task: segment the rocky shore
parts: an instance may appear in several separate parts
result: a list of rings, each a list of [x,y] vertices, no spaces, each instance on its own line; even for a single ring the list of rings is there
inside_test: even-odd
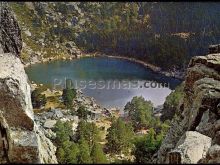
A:
[[[185,72],[176,70],[172,71],[165,71],[161,68],[152,64],[144,62],[145,61],[138,60],[134,58],[132,58],[121,56],[117,56],[109,55],[102,53],[98,52],[92,53],[85,53],[77,49],[78,50],[74,50],[74,52],[78,52],[76,54],[64,57],[58,57],[42,58],[40,59],[34,58],[29,62],[24,64],[25,67],[27,67],[34,64],[41,63],[45,63],[56,60],[72,60],[85,57],[105,57],[110,58],[121,59],[131,61],[140,64],[156,73],[164,75],[168,77],[172,77],[177,79],[182,80],[184,79],[184,73]]]
[[[57,60],[73,60],[78,58],[87,57],[92,57],[95,55],[91,54],[87,54],[82,52],[82,51],[75,47],[72,47],[72,49],[67,49],[71,52],[73,52],[69,55],[63,56],[58,56],[45,58],[41,56],[37,56],[37,55],[32,57],[29,62],[23,62],[25,68],[26,67],[39,63],[46,63]]]
[[[138,60],[134,58],[127,57],[121,56],[116,56],[108,55],[101,53],[95,53],[94,56],[106,57],[111,58],[121,59],[130,61],[140,64],[149,69],[150,69],[155,72],[166,76],[169,77],[171,77],[182,80],[184,79],[184,72],[178,71],[163,71],[162,68],[159,67],[149,63],[143,62],[145,61]]]

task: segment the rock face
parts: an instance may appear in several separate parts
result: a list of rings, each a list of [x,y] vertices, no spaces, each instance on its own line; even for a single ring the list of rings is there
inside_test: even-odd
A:
[[[169,158],[168,162],[173,164],[180,163],[184,164],[191,163],[197,163],[200,159],[205,157],[209,148],[211,145],[211,138],[201,134],[195,131],[187,131],[181,138],[177,144],[177,147],[167,154],[169,155],[168,158]]]
[[[33,118],[34,118],[32,109],[31,105],[30,92],[30,87],[27,82],[27,77],[24,70],[23,66],[18,58],[11,54],[1,54],[0,57],[0,101],[1,105],[0,109],[1,115],[1,121],[0,119],[2,129],[5,130],[6,134],[7,147],[3,145],[3,150],[5,148],[6,153],[10,162],[38,162],[38,148],[37,137],[35,133],[34,126]]]
[[[3,53],[8,53],[10,52],[16,55],[17,56],[19,56],[22,47],[21,32],[17,22],[10,10],[8,10],[8,7],[6,3],[1,2],[0,5],[0,46],[0,52]]]
[[[1,102],[0,111],[0,123],[2,132],[1,135],[2,136],[1,140],[4,139],[5,143],[2,148],[5,152],[0,156],[4,157],[6,155],[8,162],[23,163],[56,163],[55,150],[53,144],[40,132],[34,122],[34,118],[30,94],[30,87],[27,81],[28,81],[27,75],[25,74],[24,67],[21,62],[20,59],[11,54],[1,54],[0,57],[0,104]],[[46,158],[50,155],[52,155],[49,157],[53,159]],[[46,152],[48,154],[41,154]]]
[[[57,163],[57,159],[55,154],[56,152],[56,148],[53,144],[45,135],[42,129],[38,126],[37,125],[36,133],[37,131],[38,143],[39,145],[38,146],[40,153],[39,151],[40,162],[43,163],[47,163],[52,164],[50,163],[54,164]]]
[[[31,100],[30,93],[30,87],[28,83],[28,79],[24,69],[23,65],[18,57],[21,50],[21,46],[20,30],[14,17],[12,13],[8,10],[7,6],[0,6],[1,18],[1,25],[0,29],[1,33],[0,44],[0,163],[57,163],[55,155],[56,149],[50,141],[42,133],[38,128],[34,121],[34,117]]]
[[[219,160],[220,154],[219,150],[220,140],[220,54],[210,54],[206,56],[199,56],[192,58],[189,64],[186,76],[185,84],[184,89],[184,98],[181,102],[180,107],[178,110],[178,114],[181,114],[177,118],[172,121],[172,125],[165,138],[157,154],[157,163],[171,163],[169,157],[171,153],[176,153],[177,158],[182,157],[176,160],[182,163],[196,163],[201,162],[210,163],[215,162]],[[175,152],[176,150],[181,148],[183,150],[194,151],[195,145],[184,145],[186,144],[190,144],[194,141],[197,142],[199,141],[198,145],[200,152],[193,156],[193,154],[188,154],[190,155],[188,160],[185,159],[187,153],[179,152]],[[186,135],[190,133],[186,131],[193,131],[197,138],[187,138]],[[208,152],[206,158],[202,153],[202,149],[205,145]],[[209,143],[209,138],[212,139],[211,143],[211,147],[208,147]],[[201,140],[201,138],[208,139],[206,140]]]

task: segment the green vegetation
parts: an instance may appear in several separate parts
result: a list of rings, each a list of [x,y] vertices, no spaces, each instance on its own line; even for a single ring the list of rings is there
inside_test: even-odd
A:
[[[77,115],[79,118],[80,119],[87,120],[89,112],[86,108],[86,107],[81,105],[78,109],[77,111]]]
[[[79,153],[79,149],[78,144],[76,144],[73,142],[66,141],[62,143],[62,147],[61,145],[57,150],[57,157],[59,161],[59,163],[71,163],[75,164],[79,163],[77,161]]]
[[[107,141],[108,141],[106,145],[110,153],[127,153],[132,146],[132,140],[134,136],[134,134],[133,129],[131,124],[127,123],[125,123],[122,119],[118,118],[120,119],[113,119],[111,126],[107,131],[108,131],[107,138],[106,136]]]
[[[31,93],[31,97],[33,108],[40,108],[46,104],[46,98],[44,94],[40,94],[43,92],[47,89],[47,88],[43,86],[38,88],[37,88]]]
[[[183,91],[184,83],[182,83],[182,84],[176,87],[174,91],[173,91],[166,97],[166,101],[165,104],[170,105],[177,107],[179,103],[179,102],[183,96],[184,92]]]
[[[89,123],[85,121],[81,120],[77,128],[76,137],[75,139],[73,136],[72,128],[70,122],[64,122],[58,121],[55,126],[56,137],[55,141],[58,148],[57,149],[57,153],[58,162],[63,164],[63,163],[84,164],[95,163],[93,164],[103,163],[107,163],[107,160],[102,148],[102,146],[98,143],[100,139],[99,134],[99,130],[94,123]]]
[[[159,118],[154,116],[153,113],[153,106],[151,102],[146,100],[145,101],[143,97],[134,97],[131,101],[126,104],[124,111],[128,113],[128,115],[127,119],[132,122],[133,128],[134,126],[136,133],[140,130],[147,130],[147,134],[144,134],[139,136],[135,136],[134,140],[133,141],[134,146],[132,152],[135,157],[135,163],[150,163],[153,155],[156,153],[160,146],[162,141],[166,134],[169,128],[169,121],[161,122]]]
[[[71,142],[72,130],[71,123],[69,122],[62,122],[59,120],[58,120],[55,126],[56,137],[55,142],[58,147],[57,150],[57,157],[60,163],[77,163],[77,158],[79,153],[78,144],[77,144],[72,141]]]
[[[135,129],[138,129],[143,127],[148,128],[150,127],[153,119],[152,114],[153,116],[153,104],[149,101],[144,101],[146,100],[142,97],[138,97],[136,96],[129,102],[125,105],[124,111],[127,113],[128,113],[128,117],[129,117]]]
[[[88,164],[92,163],[92,160],[90,155],[90,151],[88,143],[85,139],[81,138],[79,141],[79,146],[80,150],[78,158],[78,163],[83,164]]]
[[[92,149],[92,148],[95,143],[100,141],[100,134],[99,130],[95,124],[94,123],[90,123],[83,120],[81,120],[78,125],[77,129],[76,138],[78,140],[83,139],[87,141],[90,149]]]
[[[170,93],[166,98],[164,105],[163,112],[161,118],[162,121],[169,120],[171,120],[174,116],[174,115],[178,113],[179,105],[182,98],[183,100],[184,94],[183,90],[184,88],[184,81],[183,83],[179,85],[179,86],[175,88],[175,90]]]
[[[55,140],[57,145],[60,146],[62,146],[62,143],[66,141],[70,141],[70,138],[72,134],[72,127],[70,122],[64,122],[64,123],[59,120],[58,120],[55,126],[56,138]]]
[[[103,151],[102,146],[98,143],[97,142],[93,145],[91,153],[92,161],[95,165],[95,163],[100,164],[106,163],[108,162],[106,156]]]
[[[194,2],[196,3],[182,2],[157,3],[149,2],[100,2],[96,3],[86,2],[88,3],[80,2],[78,6],[79,11],[72,5],[68,3],[57,2],[46,5],[42,3],[32,3],[32,5],[23,2],[17,3],[9,3],[17,17],[19,23],[23,29],[28,29],[33,35],[29,36],[22,30],[23,41],[35,52],[40,51],[46,57],[62,56],[64,54],[68,54],[65,44],[66,41],[72,41],[83,50],[89,52],[93,52],[97,51],[114,55],[119,55],[136,58],[159,66],[167,70],[175,68],[180,69],[184,68],[188,64],[188,60],[193,56],[198,55],[202,55],[207,53],[207,45],[220,42],[220,32],[219,28],[220,24],[219,18],[220,12],[220,7],[219,3],[204,3]],[[21,57],[28,61],[30,55],[25,47]],[[38,40],[43,39],[44,47]],[[47,11],[51,11],[51,15],[47,16]],[[57,14],[58,12],[62,13],[58,18]],[[55,47],[58,43],[59,48]]]
[[[103,147],[100,142],[102,141],[101,136],[101,132],[102,128],[98,128],[95,123],[86,121],[87,118],[82,117],[77,126],[75,134],[73,135],[71,122],[64,122],[58,121],[55,127],[56,137],[55,142],[58,148],[57,151],[57,155],[59,163],[77,163],[81,164],[86,163],[92,163],[96,164],[107,163],[111,162],[107,159],[106,154],[108,153],[112,159],[111,163],[131,163],[129,159],[130,156],[135,156],[135,163],[149,163],[154,154],[156,153],[160,146],[169,128],[169,121],[161,122],[158,118],[153,116],[152,103],[143,99],[142,97],[134,97],[126,106],[127,111],[129,114],[125,121],[123,118],[111,118],[111,126],[107,130],[107,134],[105,138],[106,142]],[[122,154],[128,157],[121,160],[116,156]],[[148,132],[143,134],[139,134],[137,133],[144,128]],[[87,108],[81,106],[82,112]],[[150,120],[147,123],[146,120]]]
[[[190,57],[200,54],[205,54],[207,51],[207,45],[220,41],[218,37],[220,33],[218,29],[220,22],[217,18],[220,13],[220,5],[217,3],[190,3],[186,2],[176,3],[172,2],[166,3],[136,2],[132,3],[108,2],[106,3],[99,3],[99,5],[88,3],[79,4],[83,12],[86,12],[87,17],[93,15],[92,20],[87,22],[84,30],[77,39],[77,44],[88,51],[99,51],[112,54],[116,54],[124,56],[133,57],[159,66],[165,69],[170,69],[174,67],[179,68],[184,68],[187,64]]]
[[[75,98],[76,94],[76,90],[75,89],[65,88],[67,89],[63,89],[63,92],[62,97],[64,101],[64,106],[65,104],[67,108],[71,108],[72,106],[73,99]]]
[[[151,159],[153,155],[159,148],[163,139],[163,135],[162,134],[156,135],[156,133],[153,128],[151,128],[146,136],[138,137],[136,138],[135,145],[134,155],[136,160],[134,161],[137,163],[145,164],[146,163],[151,163]]]

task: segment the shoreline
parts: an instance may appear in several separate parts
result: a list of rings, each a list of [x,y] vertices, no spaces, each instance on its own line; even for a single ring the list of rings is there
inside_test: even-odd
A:
[[[106,55],[108,54],[98,52],[92,53],[86,53],[82,52],[80,55],[73,57],[75,56],[63,57],[62,58],[56,57],[45,58],[42,60],[35,61],[33,62],[29,62],[25,64],[24,65],[25,68],[35,64],[43,63],[47,63],[52,61],[61,60],[65,61],[69,60],[73,60],[88,57],[105,57],[110,58],[121,59],[129,61],[134,62],[143,66],[146,68],[151,70],[156,73],[163,75],[167,77],[176,78],[174,79],[184,80],[184,74],[185,73],[181,72],[163,71],[162,68],[159,67],[149,63],[133,58],[123,56],[115,55],[117,56],[110,55]]]
[[[94,55],[86,54],[82,53],[84,54],[82,54],[78,56],[77,56],[73,57],[75,56],[64,57],[58,58],[60,57],[52,57],[46,58],[32,62],[26,62],[28,63],[23,62],[23,64],[25,68],[35,64],[46,63],[59,60],[65,61],[69,60],[73,60],[82,58],[87,57],[94,57]]]
[[[184,76],[182,72],[177,73],[179,74],[173,72],[163,71],[162,72],[162,68],[159,67],[149,63],[143,62],[145,61],[138,60],[134,58],[127,57],[121,56],[115,56],[109,55],[98,53],[94,56],[99,57],[105,57],[110,58],[121,59],[137,63],[137,64],[141,64],[142,65],[148,69],[152,70],[152,71],[157,73],[160,74],[161,74],[167,77],[170,77],[181,80],[184,80]]]

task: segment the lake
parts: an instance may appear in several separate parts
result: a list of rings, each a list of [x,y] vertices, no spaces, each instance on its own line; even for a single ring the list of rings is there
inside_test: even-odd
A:
[[[167,95],[169,95],[174,88],[182,82],[177,79],[171,78],[154,72],[140,64],[130,61],[122,59],[117,59],[105,57],[87,57],[68,61],[53,61],[48,63],[44,63],[36,64],[30,66],[25,69],[31,82],[32,81],[38,83],[47,84],[52,86],[54,88],[61,88],[65,86],[66,79],[71,79],[75,85],[75,88],[81,88],[81,89],[85,95],[92,97],[101,105],[108,108],[113,107],[123,108],[127,102],[131,100],[135,96],[143,96],[144,98],[153,102],[154,106],[157,106],[163,104]]]

